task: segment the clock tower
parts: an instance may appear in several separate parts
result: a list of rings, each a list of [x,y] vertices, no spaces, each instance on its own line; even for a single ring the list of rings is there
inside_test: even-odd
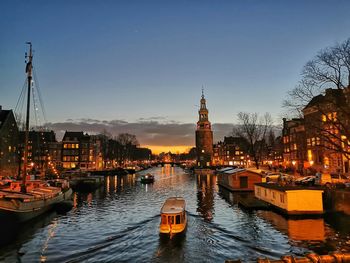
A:
[[[211,124],[208,119],[208,110],[206,107],[206,100],[204,96],[203,89],[202,90],[202,96],[200,101],[199,118],[197,123],[196,134],[196,140],[197,162],[197,166],[202,168],[207,167],[211,165],[213,150],[213,133],[211,129]]]

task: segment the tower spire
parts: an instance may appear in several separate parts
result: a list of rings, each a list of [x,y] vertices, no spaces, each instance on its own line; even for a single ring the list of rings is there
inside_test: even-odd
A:
[[[204,96],[204,89],[202,85],[202,93],[200,103],[200,108],[198,112],[199,115],[199,119],[197,123],[196,136],[197,161],[197,166],[202,167],[206,167],[211,165],[211,161],[213,149],[213,134],[211,128],[211,124],[208,118],[208,110],[206,106],[206,100]]]

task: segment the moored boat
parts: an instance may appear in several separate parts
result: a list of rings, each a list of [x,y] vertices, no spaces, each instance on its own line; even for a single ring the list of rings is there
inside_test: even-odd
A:
[[[147,173],[146,175],[142,175],[140,179],[141,183],[147,184],[148,183],[153,183],[154,181],[154,176],[151,174]]]
[[[30,42],[28,43],[30,47],[29,54],[25,57],[29,60],[26,62],[27,84],[27,102],[26,113],[25,134],[25,138],[23,156],[23,164],[22,179],[21,181],[11,180],[6,180],[0,183],[0,219],[5,219],[4,223],[9,223],[13,221],[17,221],[21,222],[26,221],[38,216],[51,209],[56,205],[72,197],[72,191],[69,187],[65,189],[58,187],[49,186],[47,182],[42,180],[26,180],[30,177],[28,169],[29,130],[30,108],[30,95],[32,87],[32,61],[33,57],[32,46]]]
[[[37,180],[25,182],[27,191],[24,193],[19,190],[21,186],[19,181],[13,181],[6,188],[4,187],[0,189],[0,219],[9,221],[22,222],[29,220],[42,214],[49,210],[54,208],[54,206],[71,198],[72,192],[71,188],[63,189],[56,187],[48,186],[44,181]]]
[[[161,220],[159,230],[161,234],[169,234],[171,238],[175,234],[184,233],[186,229],[187,225],[187,216],[185,208],[186,208],[186,204],[184,199],[180,197],[171,197],[166,200],[161,209]]]

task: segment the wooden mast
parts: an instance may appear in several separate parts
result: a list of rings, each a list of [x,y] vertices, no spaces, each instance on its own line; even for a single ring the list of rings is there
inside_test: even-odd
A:
[[[21,190],[24,194],[26,191],[26,178],[27,174],[28,156],[28,151],[29,131],[29,127],[30,107],[30,95],[32,80],[32,60],[33,56],[32,51],[32,46],[31,42],[27,42],[25,43],[29,45],[29,54],[28,56],[26,52],[26,59],[29,59],[26,63],[27,84],[28,88],[27,93],[27,102],[26,115],[25,136],[24,157],[23,168],[23,172]]]

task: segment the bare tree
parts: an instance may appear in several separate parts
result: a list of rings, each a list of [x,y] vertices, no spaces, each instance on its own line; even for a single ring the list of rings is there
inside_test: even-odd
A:
[[[233,131],[233,135],[241,138],[245,140],[248,146],[248,152],[255,165],[258,170],[260,165],[264,151],[266,148],[266,142],[267,136],[272,128],[272,119],[270,114],[266,113],[263,117],[259,117],[257,113],[251,113],[241,112],[237,114],[238,122]]]
[[[135,135],[127,133],[122,133],[117,136],[116,140],[120,145],[121,147],[119,156],[120,158],[120,160],[123,164],[127,159],[130,160],[131,160],[133,152],[133,151],[139,144],[139,143]]]
[[[307,105],[312,98],[326,90],[324,89],[331,88],[344,89],[350,85],[350,38],[341,43],[322,50],[311,60],[305,64],[301,74],[302,77],[298,85],[292,90],[288,92],[287,98],[283,101],[283,105],[289,112],[292,111],[294,115],[301,116],[303,108]]]
[[[287,99],[282,103],[289,111],[293,111],[294,115],[305,116],[308,128],[321,139],[320,145],[325,149],[334,153],[340,153],[348,159],[350,159],[350,146],[349,142],[350,134],[350,38],[331,47],[321,50],[311,61],[307,62],[302,71],[302,78],[298,85],[288,93]]]

